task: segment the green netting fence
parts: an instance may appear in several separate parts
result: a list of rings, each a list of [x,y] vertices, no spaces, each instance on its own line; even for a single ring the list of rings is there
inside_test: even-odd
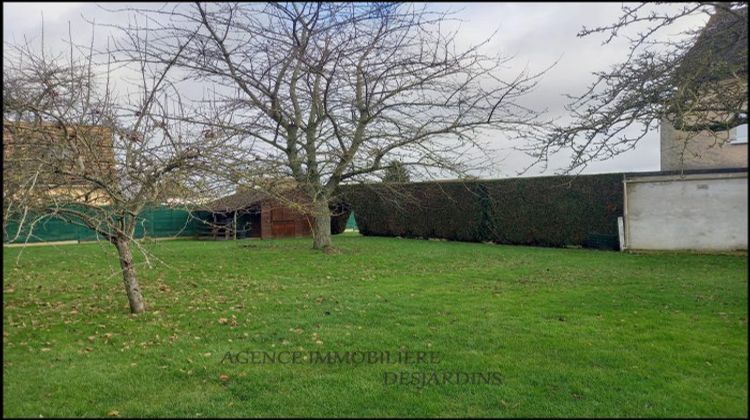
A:
[[[21,232],[17,235],[19,228],[20,221],[11,219],[4,230],[4,243],[27,243],[77,240],[78,241],[89,241],[103,238],[91,229],[74,223],[70,223],[55,216],[46,216],[33,225],[33,229],[29,223],[23,223]],[[196,236],[200,221],[186,209],[166,207],[152,207],[143,210],[139,215],[135,236],[139,238],[148,237],[156,238],[180,236]]]
[[[354,215],[354,213],[351,213],[347,221],[346,228],[347,229],[352,229],[356,230],[358,229]]]

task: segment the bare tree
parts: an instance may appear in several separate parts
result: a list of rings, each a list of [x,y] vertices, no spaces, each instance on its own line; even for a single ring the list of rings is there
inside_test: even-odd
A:
[[[510,58],[485,53],[488,42],[462,49],[453,42],[453,34],[441,28],[448,16],[410,5],[371,3],[291,3],[287,4],[199,3],[166,10],[124,9],[148,20],[154,39],[149,59],[160,63],[172,55],[176,42],[192,39],[175,63],[194,81],[211,82],[210,92],[202,98],[205,113],[201,123],[235,136],[239,145],[232,154],[235,162],[225,164],[225,173],[237,173],[259,185],[273,186],[275,179],[291,177],[306,198],[300,205],[312,216],[313,248],[320,249],[331,246],[330,229],[331,203],[340,184],[376,179],[393,159],[427,176],[465,173],[481,164],[469,153],[486,146],[476,139],[482,130],[501,132],[521,136],[536,132],[540,124],[536,113],[519,105],[516,100],[534,87],[540,75],[525,71],[506,80],[501,75]],[[144,54],[134,43],[120,42],[117,53],[136,59]]]
[[[591,161],[605,160],[632,149],[650,132],[654,130],[664,121],[687,133],[683,150],[698,133],[713,135],[718,146],[729,140],[716,136],[720,132],[747,123],[747,2],[695,2],[691,3],[645,3],[622,6],[622,14],[618,21],[610,25],[580,31],[578,37],[605,34],[604,46],[618,37],[626,36],[630,44],[625,60],[606,71],[595,73],[595,82],[581,96],[569,96],[572,100],[568,107],[573,122],[555,127],[548,136],[529,142],[523,149],[545,165],[549,155],[562,150],[572,151],[572,159],[567,170],[584,169]],[[680,25],[701,15],[710,16],[705,27],[677,30]]]
[[[4,171],[4,225],[10,217],[21,218],[30,225],[44,217],[56,217],[91,229],[116,247],[131,313],[140,313],[146,309],[136,274],[132,248],[141,246],[133,239],[139,214],[146,206],[176,199],[189,200],[200,185],[194,171],[202,165],[216,141],[200,135],[200,131],[169,117],[181,114],[177,93],[172,86],[169,75],[173,64],[184,51],[179,45],[163,65],[141,61],[137,69],[128,73],[123,69],[118,79],[126,80],[126,74],[136,75],[135,90],[117,96],[110,62],[95,63],[93,43],[86,48],[75,48],[71,42],[70,54],[50,55],[26,43],[5,46],[3,67]]]

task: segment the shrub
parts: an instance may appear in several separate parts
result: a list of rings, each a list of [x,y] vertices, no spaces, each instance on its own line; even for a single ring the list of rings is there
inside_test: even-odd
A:
[[[477,242],[490,241],[498,243],[561,247],[573,245],[614,249],[618,247],[618,231],[617,218],[623,214],[622,174],[605,174],[490,180],[445,181],[399,184],[369,184],[342,187],[343,195],[352,208],[360,233],[367,235],[421,238],[440,238],[452,240]]]

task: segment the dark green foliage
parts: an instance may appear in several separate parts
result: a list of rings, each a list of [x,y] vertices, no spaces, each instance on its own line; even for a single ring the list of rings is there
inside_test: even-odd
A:
[[[351,208],[347,205],[342,203],[338,203],[333,205],[331,209],[331,234],[339,234],[344,232],[346,228],[349,217],[351,213]]]
[[[399,161],[395,160],[390,163],[390,165],[385,169],[384,173],[383,182],[392,183],[404,183],[410,181],[410,176],[408,171],[405,165]]]
[[[492,215],[493,213],[493,203],[486,185],[479,183],[474,183],[475,191],[479,204],[480,211],[479,218],[480,222],[476,230],[476,238],[480,241],[488,241],[493,239],[497,231]]]
[[[544,246],[580,246],[610,249],[618,249],[618,235],[617,218],[622,215],[623,202],[622,187],[623,174],[524,178],[493,180],[450,181],[389,185],[371,184],[345,187],[347,198],[352,206],[360,232],[365,235],[431,238],[478,242],[490,241],[499,243]]]

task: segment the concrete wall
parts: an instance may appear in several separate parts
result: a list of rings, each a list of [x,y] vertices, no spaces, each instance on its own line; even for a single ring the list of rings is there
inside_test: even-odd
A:
[[[727,141],[732,131],[727,131],[712,133],[707,132],[689,133],[675,129],[669,121],[663,119],[660,129],[661,171],[700,169],[743,168],[748,168],[748,144],[732,144]]]
[[[630,178],[625,180],[625,199],[624,212],[626,248],[648,250],[702,250],[711,251],[748,249],[748,181],[747,172],[741,173],[688,175],[683,178],[676,176],[651,176]]]

